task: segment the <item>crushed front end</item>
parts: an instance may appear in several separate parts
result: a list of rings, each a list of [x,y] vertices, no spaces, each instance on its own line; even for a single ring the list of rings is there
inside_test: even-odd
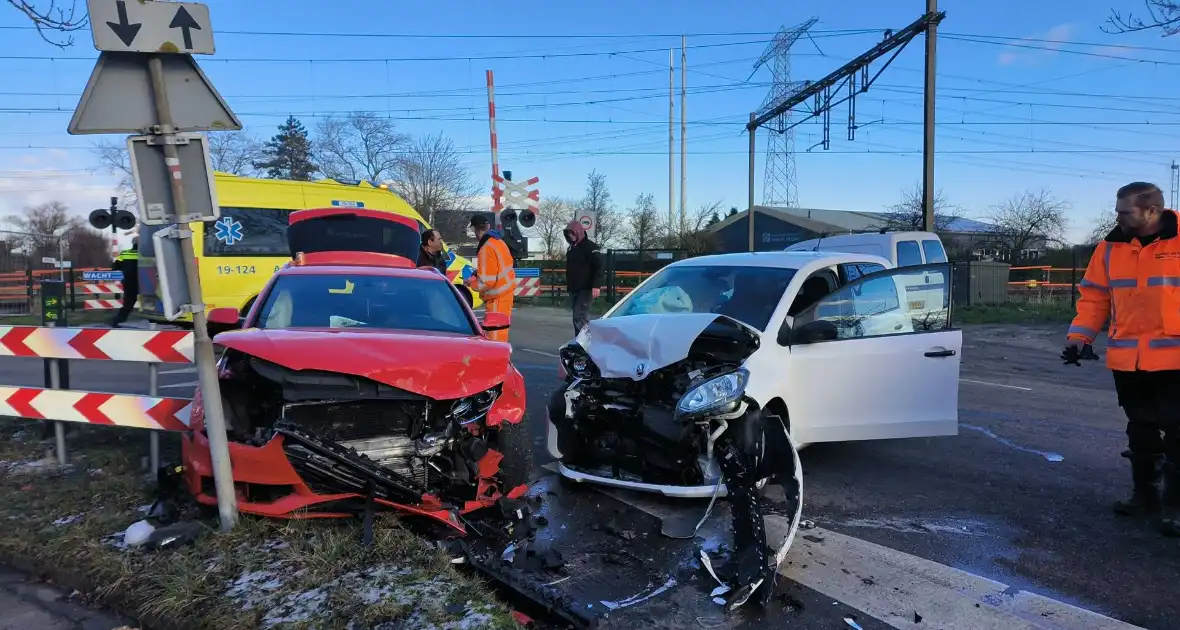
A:
[[[323,371],[295,370],[229,348],[219,364],[219,377],[239,510],[270,517],[315,518],[353,516],[370,509],[392,509],[461,535],[466,532],[460,515],[492,505],[502,496],[521,497],[531,464],[521,435],[514,434],[524,416],[523,378],[511,367],[504,381],[482,391],[455,399],[435,399],[360,376]],[[194,405],[194,430],[182,442],[187,485],[200,504],[216,505],[202,400]]]
[[[760,492],[770,481],[782,485],[794,523],[788,538],[793,537],[801,506],[801,468],[784,419],[769,411],[746,392],[751,376],[745,361],[760,347],[757,332],[730,318],[705,314],[682,315],[636,316],[593,321],[587,330],[559,351],[565,383],[549,400],[548,448],[563,476],[574,480],[677,497],[728,497],[732,514],[733,551],[726,568],[730,608],[742,605],[773,575],[791,543],[785,540],[773,562],[769,557]]]

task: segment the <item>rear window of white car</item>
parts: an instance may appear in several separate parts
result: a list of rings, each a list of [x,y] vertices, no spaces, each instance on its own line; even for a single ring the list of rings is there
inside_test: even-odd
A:
[[[628,295],[610,317],[662,313],[716,313],[728,316],[763,331],[797,270],[784,268],[732,266],[676,266],[664,268],[641,287]]]

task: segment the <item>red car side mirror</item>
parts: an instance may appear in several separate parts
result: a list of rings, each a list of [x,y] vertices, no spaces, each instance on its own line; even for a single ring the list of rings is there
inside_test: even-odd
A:
[[[496,312],[487,312],[481,322],[481,327],[486,331],[493,331],[509,329],[511,319],[509,315]]]
[[[207,315],[207,322],[210,324],[215,324],[221,327],[240,327],[241,321],[238,309],[230,307],[213,308]]]

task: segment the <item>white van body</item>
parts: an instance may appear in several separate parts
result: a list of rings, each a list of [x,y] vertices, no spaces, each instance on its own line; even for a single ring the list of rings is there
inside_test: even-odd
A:
[[[939,237],[932,232],[914,231],[906,232],[879,232],[836,235],[799,242],[788,247],[785,251],[815,251],[866,254],[883,257],[891,262],[895,268],[948,262],[945,250]]]
[[[889,260],[894,268],[908,267],[944,263],[948,260],[941,239],[934,233],[922,231],[888,232],[880,232],[837,235],[804,241],[789,246],[786,251],[810,251],[859,254],[878,256]],[[935,313],[943,307],[944,291],[929,283],[929,278],[906,276],[906,294],[909,310]]]

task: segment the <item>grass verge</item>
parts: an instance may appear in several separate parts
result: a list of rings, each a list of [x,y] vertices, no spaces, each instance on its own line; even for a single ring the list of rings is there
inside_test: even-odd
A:
[[[1003,304],[957,307],[954,311],[955,324],[1068,324],[1076,312],[1067,304],[1054,304],[1005,303]]]
[[[145,515],[154,484],[136,469],[143,441],[143,432],[105,427],[72,427],[69,449],[71,465],[62,470],[43,460],[48,444],[39,440],[41,427],[29,421],[1,418],[0,423],[0,560],[41,572],[74,575],[96,588],[87,595],[155,627],[201,628],[518,628],[508,609],[495,600],[484,584],[457,572],[444,555],[389,516],[378,517],[372,547],[361,547],[357,521],[260,519],[243,515],[239,526],[229,535],[206,531],[194,545],[170,551],[128,550],[122,543],[122,531]]]

